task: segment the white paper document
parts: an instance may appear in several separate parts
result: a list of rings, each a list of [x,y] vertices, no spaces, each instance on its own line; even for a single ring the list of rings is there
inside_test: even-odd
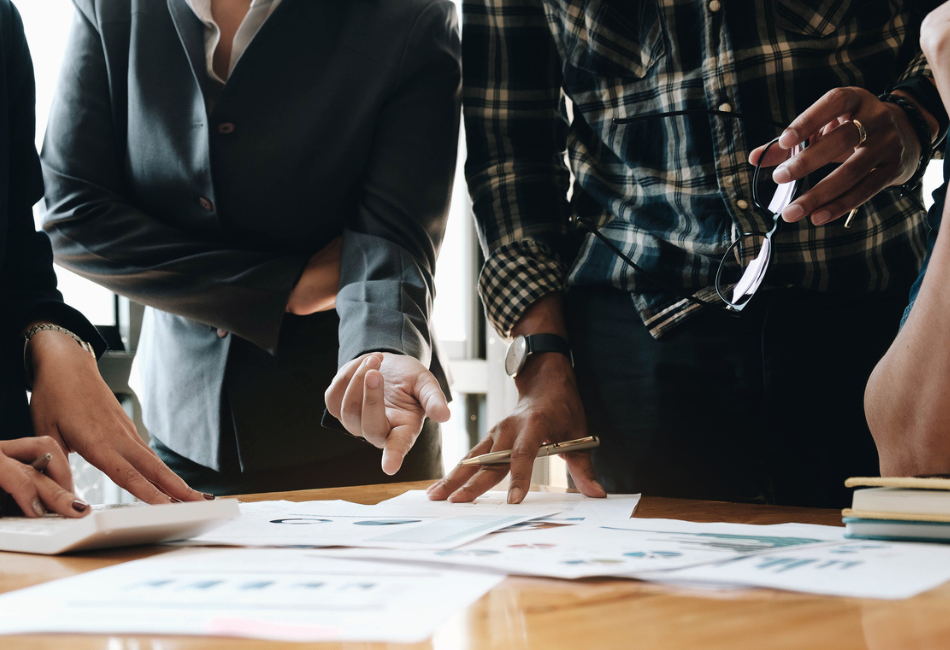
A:
[[[638,576],[646,579],[665,578],[694,582],[729,583],[839,596],[888,599],[908,598],[950,581],[950,547],[936,544],[900,543],[849,540],[833,543],[799,547],[679,570],[662,576]]]
[[[533,514],[542,521],[566,523],[621,521],[629,519],[633,515],[641,495],[609,495],[605,498],[589,498],[577,493],[529,492],[521,504],[507,504],[507,492],[489,491],[469,503],[453,503],[446,501],[430,501],[424,491],[413,490],[378,504],[375,508],[392,513],[444,515],[461,513],[469,510],[484,513],[522,515]]]
[[[383,508],[341,501],[316,501],[296,503],[287,500],[241,504],[242,517],[226,524],[209,533],[181,543],[185,545],[213,545],[301,547],[339,546],[408,549],[450,549],[509,526],[525,522],[537,516],[555,514],[558,509],[550,507],[528,510],[519,514],[463,509],[440,512],[426,512],[411,508]]]
[[[226,636],[303,642],[330,641],[414,643],[426,640],[448,617],[473,603],[501,580],[502,576],[422,567],[328,560],[301,549],[181,549],[152,558],[130,562],[2,595],[0,599],[0,634],[41,633],[151,634]]]
[[[641,572],[675,569],[770,550],[843,539],[843,528],[790,524],[763,526],[717,523],[697,523],[658,519],[631,519],[611,525],[579,524],[528,530],[509,529],[454,549],[431,551],[348,549],[325,550],[321,553],[329,556],[425,563],[489,569],[505,573],[572,579],[599,576],[635,576]]]

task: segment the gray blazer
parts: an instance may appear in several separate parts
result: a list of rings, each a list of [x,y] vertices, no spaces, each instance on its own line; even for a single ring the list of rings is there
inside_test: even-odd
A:
[[[75,0],[76,12],[42,154],[46,194],[45,228],[51,237],[58,264],[149,307],[138,351],[144,382],[143,409],[148,430],[174,451],[202,465],[221,470],[222,447],[234,435],[242,471],[270,469],[348,453],[364,443],[319,426],[325,390],[336,367],[369,350],[390,351],[414,356],[434,370],[447,392],[430,325],[435,263],[446,219],[456,155],[460,93],[460,54],[455,10],[450,0],[284,0],[253,39],[223,88],[216,88],[206,75],[203,26],[183,0]],[[289,295],[310,256],[342,233],[342,274],[336,312],[300,318],[284,314]],[[219,340],[217,327],[232,333]]]

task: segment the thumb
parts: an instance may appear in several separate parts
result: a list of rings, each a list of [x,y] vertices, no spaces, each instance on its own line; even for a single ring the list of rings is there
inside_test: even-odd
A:
[[[438,382],[432,373],[427,370],[418,375],[414,386],[413,395],[423,408],[427,417],[439,423],[443,423],[449,420],[451,414],[445,397]]]

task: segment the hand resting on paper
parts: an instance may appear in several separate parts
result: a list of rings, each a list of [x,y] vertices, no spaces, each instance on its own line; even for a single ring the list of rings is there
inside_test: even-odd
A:
[[[341,368],[325,394],[326,408],[351,434],[365,439],[376,447],[383,449],[382,468],[387,475],[395,474],[420,433],[426,417],[440,423],[446,422],[451,416],[446,399],[435,376],[415,358],[400,354],[374,352],[362,355]]]
[[[585,415],[571,361],[564,354],[550,353],[531,356],[515,380],[519,393],[519,401],[513,412],[493,427],[488,436],[471,449],[465,459],[491,452],[512,450],[511,463],[476,466],[457,465],[443,480],[432,485],[427,492],[430,499],[457,502],[471,502],[497,484],[510,472],[511,477],[507,503],[520,503],[528,493],[535,459],[542,444],[566,441],[588,435]],[[544,333],[555,333],[566,338],[561,298],[556,294],[548,294],[530,307],[512,331],[512,335]],[[562,455],[579,491],[589,497],[605,497],[606,492],[596,479],[590,453],[584,450]]]
[[[168,503],[175,501],[196,501],[212,497],[193,490],[158,458],[138,434],[133,423],[99,374],[95,359],[68,336],[56,331],[43,331],[34,335],[30,343],[34,372],[34,382],[30,407],[33,424],[37,436],[46,436],[58,442],[63,451],[75,451],[136,497],[150,504]]]

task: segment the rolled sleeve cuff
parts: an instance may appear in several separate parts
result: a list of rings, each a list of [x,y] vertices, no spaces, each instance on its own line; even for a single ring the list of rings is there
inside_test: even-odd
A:
[[[903,81],[909,78],[920,75],[928,76],[932,76],[932,72],[928,63],[923,53],[918,53],[900,76],[899,81]]]
[[[507,338],[528,307],[547,294],[563,291],[567,268],[549,247],[535,240],[520,240],[503,245],[495,250],[486,262],[481,271],[478,284],[479,293],[484,304],[489,322],[499,334]]]

